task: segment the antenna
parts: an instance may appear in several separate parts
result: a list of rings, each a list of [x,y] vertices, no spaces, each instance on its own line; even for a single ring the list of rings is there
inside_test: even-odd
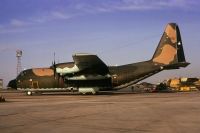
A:
[[[55,63],[55,51],[54,53],[54,65]]]
[[[17,75],[21,72],[22,68],[21,64],[22,50],[18,50],[16,51],[17,63],[17,69],[16,67],[17,71]]]
[[[56,69],[55,56],[55,51],[54,53],[54,60],[52,66],[53,64],[54,75],[55,80],[56,78]]]

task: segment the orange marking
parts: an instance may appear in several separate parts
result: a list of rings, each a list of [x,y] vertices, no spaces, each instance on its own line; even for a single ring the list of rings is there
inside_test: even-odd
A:
[[[173,61],[177,52],[175,48],[168,44],[165,44],[163,47],[161,52],[160,55],[159,55],[153,59],[153,63],[154,62],[165,64],[168,64]]]
[[[173,28],[171,25],[168,25],[166,28],[165,33],[166,31],[166,33],[174,44],[175,43],[177,42],[176,30],[174,29]]]
[[[37,68],[32,70],[35,75],[40,76],[52,76],[54,73],[52,69],[44,68]]]

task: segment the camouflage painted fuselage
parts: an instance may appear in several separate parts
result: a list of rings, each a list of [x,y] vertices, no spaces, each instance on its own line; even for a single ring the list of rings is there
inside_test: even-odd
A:
[[[109,71],[109,73],[101,75],[99,74],[88,74],[88,71],[71,74],[70,74],[63,76],[56,74],[54,74],[54,72],[53,68],[41,68],[29,69],[22,72],[20,74],[17,78],[17,87],[20,88],[55,88],[76,87],[93,87],[110,88],[116,87],[136,80],[144,77],[148,74],[152,73],[152,74],[161,70],[159,66],[155,66],[154,64],[149,61],[145,62],[143,62],[139,63],[126,65],[118,67],[116,66],[108,67]],[[81,78],[83,79],[71,80],[70,79],[70,78],[77,77],[82,77],[80,76],[85,75],[86,76]],[[68,62],[67,64],[66,62],[65,67],[69,66]],[[70,63],[71,66],[75,63]]]
[[[59,86],[59,85],[55,78],[54,77],[53,70],[49,68],[39,68],[35,69],[29,69],[22,72],[20,74],[17,78],[17,88],[48,88],[52,87],[50,88],[55,88]]]
[[[63,88],[65,87],[63,79],[64,78],[55,73],[53,66],[49,67],[51,68],[37,68],[25,70],[20,73],[17,77],[16,79],[17,83],[17,88]],[[68,63],[64,63],[58,64],[55,66],[61,68],[66,67],[70,67],[74,64],[70,62]]]

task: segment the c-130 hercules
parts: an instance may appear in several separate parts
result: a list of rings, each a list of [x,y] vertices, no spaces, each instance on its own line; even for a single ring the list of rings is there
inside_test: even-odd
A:
[[[62,63],[53,65],[49,68],[35,68],[22,71],[16,78],[17,88],[19,90],[25,91],[29,96],[33,93],[41,92],[62,91],[77,91],[83,94],[90,93],[96,94],[94,93],[101,91],[120,89],[130,86],[138,82],[159,72],[165,70],[174,69],[178,69],[181,67],[185,67],[189,65],[185,59],[182,43],[180,32],[177,23],[169,23],[166,28],[163,34],[156,50],[153,56],[150,60],[137,63],[128,64],[120,66],[108,66],[99,58],[95,55],[91,54],[74,54],[73,57],[74,62]]]

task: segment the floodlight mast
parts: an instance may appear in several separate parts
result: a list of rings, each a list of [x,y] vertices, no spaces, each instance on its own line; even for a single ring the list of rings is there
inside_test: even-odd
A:
[[[21,63],[22,51],[22,50],[18,50],[16,51],[17,63],[17,69],[16,67],[17,71],[17,74],[18,76],[21,71],[22,69]]]

